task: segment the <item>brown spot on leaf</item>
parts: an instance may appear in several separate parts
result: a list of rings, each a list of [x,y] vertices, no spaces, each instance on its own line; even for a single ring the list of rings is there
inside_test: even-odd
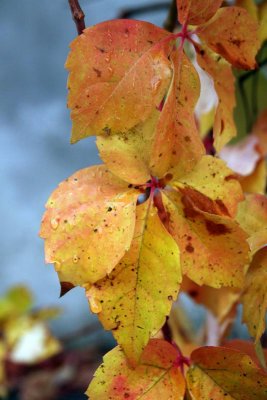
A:
[[[94,71],[97,75],[97,77],[101,77],[102,73],[99,69],[95,68],[93,68]]]
[[[224,225],[219,223],[219,224],[212,222],[214,221],[207,221],[209,220],[205,221],[206,227],[208,231],[211,235],[222,235],[227,233],[231,233],[231,230],[227,227]]]
[[[188,244],[187,244],[186,248],[185,248],[188,253],[193,253],[194,252],[194,248],[190,243]]]

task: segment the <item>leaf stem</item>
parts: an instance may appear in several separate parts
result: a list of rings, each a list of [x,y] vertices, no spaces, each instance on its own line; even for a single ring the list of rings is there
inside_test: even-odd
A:
[[[86,28],[84,19],[85,17],[85,15],[81,7],[80,8],[79,0],[68,0],[72,15],[74,21],[76,25],[78,35],[82,34],[83,30]]]

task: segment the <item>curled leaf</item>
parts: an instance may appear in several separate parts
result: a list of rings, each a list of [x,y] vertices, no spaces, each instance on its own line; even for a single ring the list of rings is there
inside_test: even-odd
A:
[[[234,78],[230,64],[220,56],[214,53],[206,47],[201,46],[195,43],[195,48],[197,52],[197,61],[199,65],[214,81],[214,87],[218,97],[218,104],[216,108],[213,130],[214,146],[217,151],[221,150],[225,144],[229,142],[232,138],[236,136],[236,129],[233,117],[233,112],[235,105],[235,93]]]
[[[217,288],[224,286],[237,287],[243,287],[245,273],[249,260],[248,254],[249,250],[246,240],[247,236],[237,223],[230,218],[224,215],[218,215],[203,211],[197,207],[197,203],[193,203],[192,196],[188,195],[186,190],[181,193],[169,190],[164,190],[163,201],[166,211],[169,216],[169,231],[177,242],[181,252],[182,269],[184,274],[199,285],[203,284]]]

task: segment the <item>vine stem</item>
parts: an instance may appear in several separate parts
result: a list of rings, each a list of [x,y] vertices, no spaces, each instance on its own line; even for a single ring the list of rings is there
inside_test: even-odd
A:
[[[68,0],[72,15],[74,21],[76,25],[78,35],[82,34],[83,30],[86,28],[84,19],[85,17],[85,15],[79,3],[79,0]]]

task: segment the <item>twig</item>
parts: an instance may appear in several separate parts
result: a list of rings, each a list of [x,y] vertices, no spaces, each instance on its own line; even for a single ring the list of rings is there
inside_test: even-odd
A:
[[[176,0],[172,0],[167,17],[163,25],[163,27],[167,30],[171,32],[173,32],[175,27],[177,23],[177,9]]]
[[[78,35],[82,34],[82,33],[85,28],[85,20],[84,22],[85,15],[82,9],[81,8],[78,0],[68,0],[72,15],[74,21],[76,25]]]

